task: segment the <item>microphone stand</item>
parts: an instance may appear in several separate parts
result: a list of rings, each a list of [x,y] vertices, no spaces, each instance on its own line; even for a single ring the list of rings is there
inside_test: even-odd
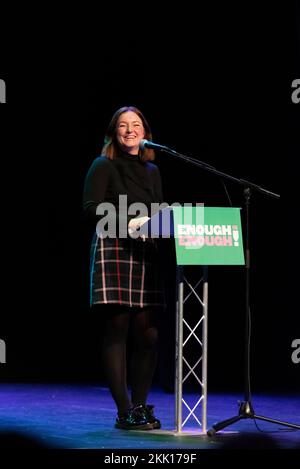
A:
[[[220,430],[242,419],[250,418],[269,422],[300,430],[300,426],[295,424],[286,422],[263,416],[255,414],[251,400],[250,377],[250,251],[249,234],[250,204],[251,193],[254,190],[272,198],[279,199],[280,195],[267,190],[253,183],[246,180],[237,178],[218,170],[204,162],[195,159],[179,153],[167,147],[159,146],[159,151],[172,155],[187,162],[223,178],[230,180],[243,186],[244,188],[243,192],[245,201],[245,267],[246,271],[245,294],[245,353],[244,388],[244,401],[240,403],[238,415],[214,424],[211,429],[207,431],[207,436],[213,436]]]

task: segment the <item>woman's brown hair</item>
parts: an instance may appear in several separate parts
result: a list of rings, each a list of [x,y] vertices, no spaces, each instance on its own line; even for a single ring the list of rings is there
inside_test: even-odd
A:
[[[121,114],[131,111],[138,115],[142,122],[145,132],[145,139],[152,141],[152,133],[149,125],[147,121],[141,111],[137,108],[133,106],[126,106],[117,110],[113,116],[107,129],[105,137],[104,144],[101,154],[105,156],[110,159],[113,159],[119,156],[121,151],[117,142],[116,135],[117,122]],[[139,154],[143,162],[148,161],[153,161],[155,157],[154,150],[145,148],[139,150]]]

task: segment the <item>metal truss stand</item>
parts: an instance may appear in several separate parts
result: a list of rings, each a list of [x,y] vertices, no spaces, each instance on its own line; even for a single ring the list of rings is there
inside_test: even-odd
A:
[[[184,274],[184,266],[177,266],[177,290],[176,313],[176,366],[175,389],[175,430],[174,434],[181,435],[197,435],[206,434],[207,420],[207,331],[208,309],[208,270],[207,266],[199,266],[203,271],[202,276],[193,287]],[[189,405],[185,397],[183,387],[189,378],[195,378],[199,384],[200,394],[197,402],[193,405]],[[196,324],[189,324],[184,306],[191,296],[195,297],[199,304],[199,315],[197,315]],[[199,355],[193,356],[193,364],[189,363],[185,355],[185,347],[192,339],[197,340],[199,347]],[[192,419],[196,424],[196,429],[191,432],[183,429]],[[198,285],[202,285],[202,299],[197,292]],[[201,364],[201,377],[198,376],[195,370]],[[185,296],[184,286],[188,286],[188,291]],[[184,410],[187,415],[184,418]],[[184,374],[184,369],[188,370]]]

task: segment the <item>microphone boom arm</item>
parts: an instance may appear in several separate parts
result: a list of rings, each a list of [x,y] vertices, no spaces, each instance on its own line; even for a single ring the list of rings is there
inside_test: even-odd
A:
[[[265,189],[253,183],[246,180],[237,178],[224,172],[220,171],[213,167],[199,160],[187,156],[177,152],[174,150],[164,146],[158,146],[160,151],[166,153],[170,154],[189,163],[199,167],[216,175],[227,179],[237,183],[246,187],[249,187],[268,196],[278,199],[280,198],[280,195]]]

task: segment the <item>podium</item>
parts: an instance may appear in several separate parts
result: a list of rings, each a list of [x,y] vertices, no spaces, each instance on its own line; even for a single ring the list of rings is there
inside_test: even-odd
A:
[[[156,433],[179,435],[206,435],[207,431],[207,354],[208,332],[208,265],[245,265],[243,247],[240,208],[208,207],[198,204],[195,208],[187,204],[183,206],[168,206],[154,214],[147,223],[143,224],[139,230],[139,235],[144,237],[159,238],[173,238],[175,243],[176,259],[176,335],[175,366],[175,419],[173,431],[155,430]],[[198,399],[193,404],[189,403],[184,391],[184,385],[191,376],[198,382],[200,391]],[[199,314],[196,318],[188,319],[186,303],[193,296],[199,304]],[[186,347],[194,338],[199,346],[199,356],[188,358],[185,353]],[[193,266],[199,277],[194,286],[186,274],[187,266]],[[189,429],[188,425],[191,421],[196,424],[196,429]],[[202,293],[197,291],[202,285]]]

